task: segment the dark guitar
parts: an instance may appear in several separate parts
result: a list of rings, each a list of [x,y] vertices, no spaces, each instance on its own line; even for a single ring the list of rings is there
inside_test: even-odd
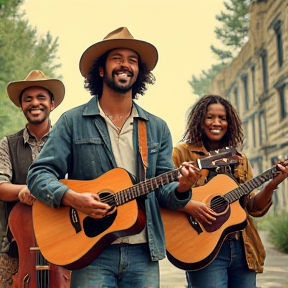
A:
[[[175,266],[184,270],[198,270],[210,264],[217,255],[227,235],[236,231],[243,230],[247,224],[247,216],[245,211],[240,204],[238,200],[266,182],[274,177],[279,170],[278,166],[274,166],[260,175],[239,186],[232,178],[224,174],[220,174],[211,179],[208,183],[203,186],[193,188],[192,193],[192,199],[199,201],[205,204],[218,214],[216,221],[211,225],[203,225],[195,221],[193,217],[184,212],[172,211],[160,207],[165,233],[167,256],[170,262]],[[284,167],[288,164],[281,163]]]
[[[98,194],[102,202],[107,203],[113,207],[108,215],[103,218],[98,220],[90,217],[71,207],[62,207],[55,209],[48,206],[36,200],[33,205],[33,221],[35,234],[38,245],[43,256],[50,262],[72,270],[82,268],[88,265],[101,254],[104,248],[120,237],[128,235],[136,234],[142,231],[145,225],[145,217],[144,213],[135,199],[160,187],[178,179],[179,173],[179,169],[172,170],[161,175],[139,183],[133,186],[129,173],[124,169],[118,167],[107,172],[98,178],[93,180],[82,181],[76,180],[62,180],[60,181],[73,190],[80,193],[89,192]]]
[[[32,219],[32,211],[31,206],[26,205],[19,202],[15,206],[10,213],[9,218],[9,227],[17,244],[19,256],[19,265],[18,272],[12,276],[13,282],[11,288],[66,288],[70,287],[70,272],[62,267],[58,267],[47,262],[47,260],[43,258],[36,243],[34,233]]]

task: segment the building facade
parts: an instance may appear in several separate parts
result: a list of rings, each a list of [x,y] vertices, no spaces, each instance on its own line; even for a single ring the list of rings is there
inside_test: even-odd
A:
[[[245,134],[244,152],[251,162],[255,176],[272,167],[276,161],[288,159],[288,44],[288,0],[257,0],[252,3],[249,10],[250,20],[249,40],[244,46],[237,56],[214,80],[210,92],[224,96],[235,106],[242,120]],[[286,179],[273,194],[274,205],[271,213],[277,213],[283,209],[288,210],[288,183]]]

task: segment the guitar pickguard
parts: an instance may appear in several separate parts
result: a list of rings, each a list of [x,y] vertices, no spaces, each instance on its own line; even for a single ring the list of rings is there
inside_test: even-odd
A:
[[[84,233],[85,231],[86,236],[91,238],[95,237],[100,234],[106,230],[112,225],[115,220],[117,216],[117,210],[115,209],[113,213],[106,216],[101,219],[95,219],[88,216],[89,217],[84,218],[83,223]]]
[[[216,196],[211,199],[210,204],[210,208],[219,215],[216,216],[216,221],[214,221],[210,224],[204,223],[203,225],[206,231],[209,232],[213,232],[219,229],[229,218],[231,214],[231,210],[230,205],[226,202],[224,198],[220,196]]]

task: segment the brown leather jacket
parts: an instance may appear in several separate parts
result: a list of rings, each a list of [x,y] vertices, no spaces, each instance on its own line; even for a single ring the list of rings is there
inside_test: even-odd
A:
[[[245,229],[241,231],[244,243],[246,258],[249,269],[253,270],[257,273],[262,273],[263,271],[264,261],[266,254],[262,243],[256,228],[253,223],[251,216],[256,217],[260,217],[266,214],[272,204],[271,198],[268,205],[261,211],[255,209],[254,204],[255,191],[245,196],[243,204],[248,216],[247,219],[247,225]],[[173,153],[172,155],[175,167],[179,167],[184,162],[195,161],[195,166],[197,166],[197,159],[200,158],[207,157],[208,153],[204,147],[197,147],[191,144],[184,143],[180,143],[173,149]],[[233,175],[238,182],[239,183],[245,183],[253,178],[251,166],[244,154],[241,154],[239,164],[235,169]],[[205,184],[206,175],[199,178],[195,186],[201,186]],[[193,188],[192,190],[192,199],[193,197]]]

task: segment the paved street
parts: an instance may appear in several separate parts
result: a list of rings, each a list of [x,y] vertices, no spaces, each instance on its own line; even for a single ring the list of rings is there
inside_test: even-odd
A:
[[[257,288],[288,288],[288,254],[281,253],[274,248],[268,241],[268,232],[260,232],[260,235],[266,250],[267,255],[264,268],[264,273],[257,276]],[[184,271],[177,268],[170,263],[167,259],[160,261],[160,277],[161,288],[186,288],[186,282],[185,275]]]

